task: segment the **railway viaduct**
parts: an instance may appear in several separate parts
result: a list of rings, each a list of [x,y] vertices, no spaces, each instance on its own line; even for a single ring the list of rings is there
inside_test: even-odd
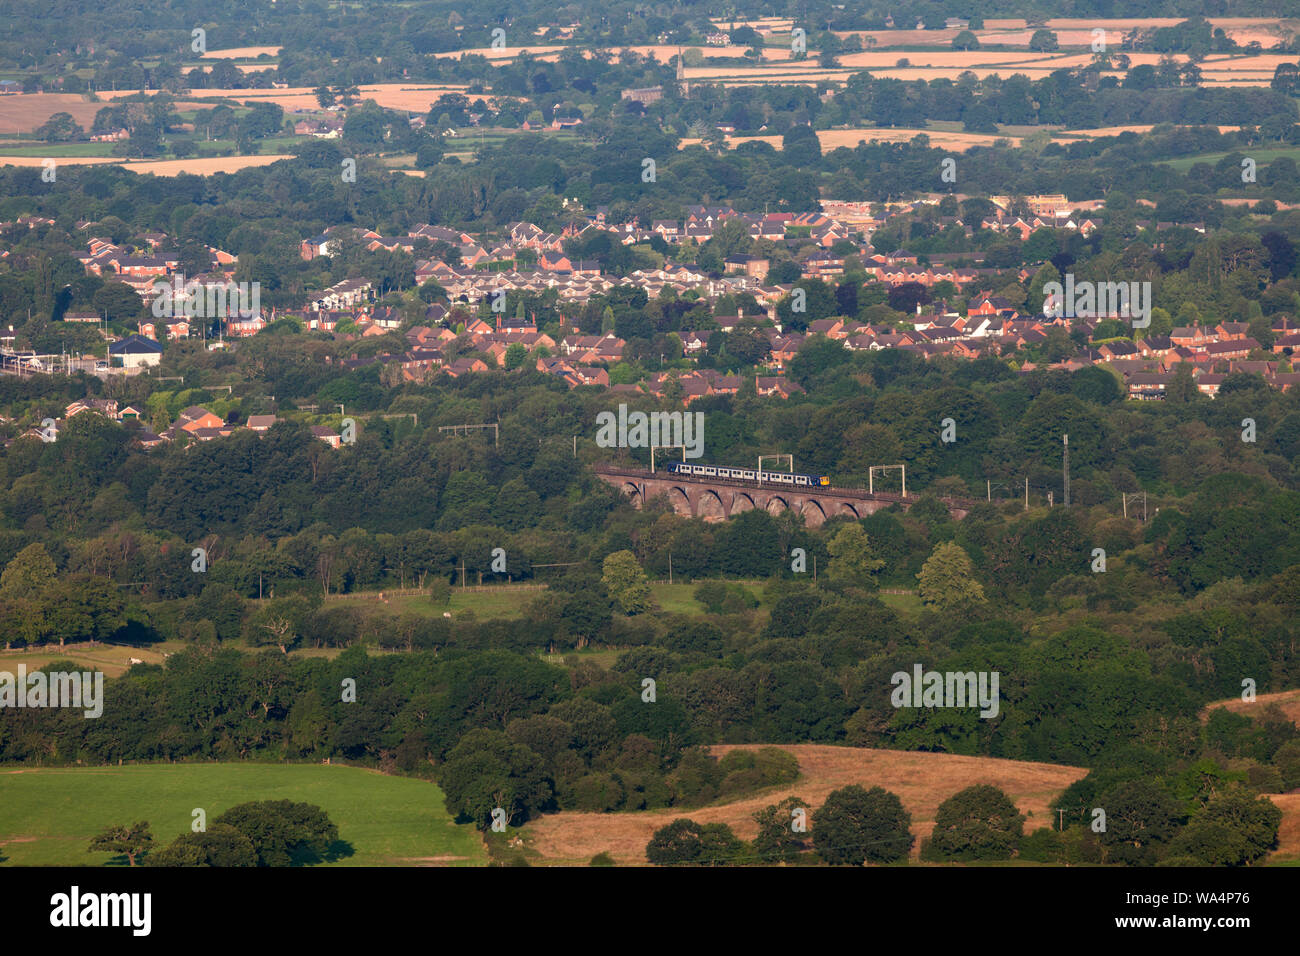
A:
[[[664,495],[677,513],[710,521],[721,521],[743,511],[758,508],[774,514],[789,510],[801,515],[808,526],[818,526],[831,517],[842,515],[859,518],[899,503],[906,511],[917,498],[893,493],[827,487],[807,488],[725,479],[697,478],[624,466],[597,465],[593,470],[597,476],[633,499],[638,508],[660,495]],[[955,519],[965,518],[974,500],[941,498]]]

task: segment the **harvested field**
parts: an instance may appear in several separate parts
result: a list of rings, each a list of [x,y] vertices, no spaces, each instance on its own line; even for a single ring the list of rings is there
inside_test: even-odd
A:
[[[1082,130],[1062,130],[1053,137],[1059,141],[1067,141],[1073,138],[1097,138],[1117,136],[1125,132],[1146,133],[1153,129],[1154,125],[1122,125]],[[1240,126],[1217,126],[1217,130],[1221,133],[1240,130]]]
[[[261,55],[278,56],[282,47],[276,46],[246,46],[248,47],[231,48],[219,50],[209,50],[202,54],[202,58],[209,59],[254,59]]]
[[[277,68],[278,64],[273,62],[266,62],[264,63],[244,63],[236,64],[238,69],[245,74],[249,73],[258,72],[272,71]],[[186,64],[181,67],[181,72],[187,74],[197,69],[206,72],[211,72],[211,66],[203,64]]]
[[[125,163],[124,167],[138,173],[152,173],[156,175],[169,176],[185,173],[204,175],[235,172],[242,169],[269,165],[279,160],[295,158],[288,154],[274,154],[270,155],[199,158]]]
[[[68,112],[77,123],[88,130],[92,124],[96,113],[107,104],[91,102],[79,94],[51,93],[34,93],[0,96],[0,134],[32,133],[57,112]]]
[[[540,59],[555,59],[567,47],[551,45],[527,45],[523,46],[509,46],[494,48],[490,46],[428,54],[435,58],[447,58],[458,59],[467,54],[481,56],[489,60],[508,60],[513,59],[526,52]]]
[[[711,18],[711,22],[716,26],[727,29],[734,27],[748,26],[760,33],[765,35],[774,32],[789,32],[793,27],[793,19],[777,17],[764,17],[755,19],[737,20],[722,18]]]
[[[1013,66],[1022,63],[1036,63],[1046,61],[1047,57],[1040,53],[977,50],[971,51],[947,50],[924,51],[917,66],[934,69],[969,69],[994,65]],[[837,59],[843,66],[867,69],[882,67],[893,67],[899,58],[916,59],[898,51],[872,51],[840,55]]]
[[[125,162],[117,158],[93,157],[66,157],[58,159],[59,165],[81,165],[115,163],[135,172],[167,176],[173,176],[182,173],[205,175],[234,172],[246,168],[268,165],[282,159],[290,159],[294,157],[285,153],[268,155],[217,157]],[[38,157],[16,156],[0,156],[0,165],[29,166],[40,166],[44,160]]]
[[[752,813],[793,794],[807,800],[814,811],[832,790],[851,784],[882,786],[898,795],[912,816],[912,828],[918,839],[912,857],[917,858],[921,838],[930,834],[938,805],[958,791],[976,783],[991,783],[1006,791],[1025,815],[1027,832],[1049,825],[1048,803],[1068,785],[1086,774],[1085,768],[941,754],[810,745],[779,745],[798,759],[802,778],[796,783],[727,804],[691,810],[672,809],[634,813],[562,813],[543,817],[526,825],[531,844],[547,862],[585,862],[597,853],[607,852],[622,864],[645,864],[644,847],[655,830],[683,815],[701,823],[725,822],[743,839],[752,839],[757,832]],[[717,745],[710,750],[720,755],[737,747]]]
[[[426,113],[433,102],[445,93],[466,93],[466,87],[450,86],[426,86],[392,83],[360,87],[360,100],[373,99],[382,107]],[[248,104],[259,102],[271,102],[279,104],[287,111],[295,109],[320,110],[313,88],[301,87],[282,89],[212,89],[197,91],[192,95],[196,98],[224,98]],[[105,92],[99,94],[105,98],[132,96],[136,91]],[[191,99],[177,101],[178,108],[199,105],[205,108],[211,104],[198,104]],[[485,96],[485,100],[491,101],[491,96]]]
[[[1274,862],[1291,861],[1300,861],[1300,792],[1281,795],[1270,795],[1269,799],[1284,813],[1279,829],[1278,847],[1269,859]]]
[[[928,136],[933,147],[963,151],[974,146],[988,146],[1000,139],[1008,139],[1015,145],[1019,145],[1019,138],[1010,136],[954,132],[925,129],[900,129],[868,128],[860,129],[818,131],[818,137],[824,152],[841,147],[854,148],[859,142],[875,140],[883,142],[905,142],[921,134]],[[756,141],[767,142],[779,151],[782,147],[782,136],[740,136],[726,138],[729,147],[733,148],[743,142]],[[682,147],[698,144],[701,140],[694,138],[684,138],[681,142]]]

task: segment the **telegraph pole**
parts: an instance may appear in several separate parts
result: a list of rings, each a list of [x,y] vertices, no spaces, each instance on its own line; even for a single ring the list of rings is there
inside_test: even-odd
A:
[[[1063,434],[1063,465],[1064,487],[1064,506],[1068,507],[1070,503],[1069,464],[1068,439],[1068,434]]]

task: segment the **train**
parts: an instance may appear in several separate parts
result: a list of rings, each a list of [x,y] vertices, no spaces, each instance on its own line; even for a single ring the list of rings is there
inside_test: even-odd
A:
[[[672,462],[665,467],[668,472],[691,477],[716,478],[751,481],[759,481],[759,474],[756,469],[716,465],[700,465],[681,462]],[[785,485],[809,487],[814,486],[830,486],[829,476],[800,474],[764,470],[762,474],[762,483],[767,484]]]

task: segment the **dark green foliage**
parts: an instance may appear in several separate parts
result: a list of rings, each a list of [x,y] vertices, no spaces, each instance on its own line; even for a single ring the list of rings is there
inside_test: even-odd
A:
[[[215,822],[203,832],[182,834],[169,845],[146,858],[146,865],[176,867],[253,867],[259,865],[258,853],[251,839],[241,831],[230,824]]]
[[[933,834],[922,844],[921,855],[923,860],[982,861],[1010,859],[1016,851],[1023,833],[1024,818],[1004,792],[991,785],[975,785],[958,792],[943,802],[937,810]]]
[[[685,818],[680,818],[655,832],[646,848],[647,859],[654,865],[692,865],[720,866],[741,862],[746,848],[727,825],[719,823],[701,825]]]
[[[815,813],[812,831],[814,845],[818,855],[828,863],[842,865],[861,865],[865,862],[886,863],[905,859],[915,840],[910,830],[911,818],[896,795],[878,786],[867,789],[854,784],[831,792],[825,802]]]
[[[215,819],[214,825],[228,825],[246,837],[252,845],[258,866],[285,866],[317,863],[328,857],[339,836],[338,828],[321,808],[308,803],[281,800],[246,803],[232,808]]]

